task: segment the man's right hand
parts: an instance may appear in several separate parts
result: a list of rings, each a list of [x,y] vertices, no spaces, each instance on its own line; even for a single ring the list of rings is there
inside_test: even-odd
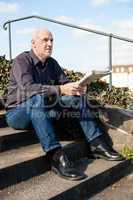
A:
[[[63,85],[60,85],[60,90],[62,95],[66,95],[70,96],[68,95],[72,96],[77,95],[77,96],[84,95],[86,92],[86,88],[87,90],[86,86],[82,87],[78,85],[80,84],[77,82],[70,82],[72,83],[67,83]]]

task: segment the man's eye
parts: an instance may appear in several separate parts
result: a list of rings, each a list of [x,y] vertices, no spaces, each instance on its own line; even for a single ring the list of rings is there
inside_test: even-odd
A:
[[[50,40],[46,38],[47,39],[43,39],[44,42],[48,42]],[[53,39],[50,39],[51,42],[53,42]]]
[[[47,42],[49,40],[47,39],[43,39],[43,41]]]

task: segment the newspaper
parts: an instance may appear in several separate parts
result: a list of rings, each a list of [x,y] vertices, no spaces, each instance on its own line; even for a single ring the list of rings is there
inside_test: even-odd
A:
[[[86,73],[83,78],[82,78],[77,82],[79,82],[79,86],[85,86],[96,80],[101,78],[110,74],[110,71],[105,70],[107,71],[101,71],[93,70],[91,71]]]

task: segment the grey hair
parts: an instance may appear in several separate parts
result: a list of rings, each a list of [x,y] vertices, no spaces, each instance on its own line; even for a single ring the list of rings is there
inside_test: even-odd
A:
[[[39,29],[35,29],[32,34],[32,40],[37,40],[35,39],[39,38],[40,34],[42,34],[42,32],[47,32],[51,34],[52,36],[52,33],[46,28],[37,28]]]

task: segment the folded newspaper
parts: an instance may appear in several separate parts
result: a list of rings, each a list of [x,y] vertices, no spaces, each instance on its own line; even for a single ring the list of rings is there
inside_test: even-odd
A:
[[[82,78],[77,82],[79,82],[79,86],[85,86],[96,80],[101,78],[110,74],[110,71],[101,71],[93,70],[91,71],[86,73],[83,78]]]

